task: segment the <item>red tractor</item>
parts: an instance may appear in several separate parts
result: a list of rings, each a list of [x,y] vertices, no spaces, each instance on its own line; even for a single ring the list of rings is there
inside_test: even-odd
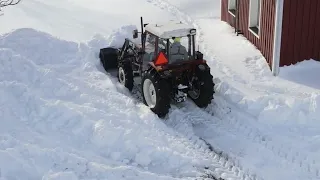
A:
[[[143,20],[141,16],[141,33],[137,30],[133,30],[133,39],[137,39],[140,33],[141,42],[135,43],[127,38],[122,47],[118,49],[109,47],[101,49],[99,57],[106,71],[112,68],[118,68],[118,81],[131,91],[136,81],[140,87],[144,103],[155,113],[161,118],[167,115],[172,100],[176,102],[184,102],[187,97],[191,98],[198,107],[202,108],[208,106],[213,99],[214,89],[213,77],[210,73],[210,68],[206,63],[201,52],[196,51],[195,39],[196,31],[193,27],[179,22],[172,21],[166,24],[143,24]]]

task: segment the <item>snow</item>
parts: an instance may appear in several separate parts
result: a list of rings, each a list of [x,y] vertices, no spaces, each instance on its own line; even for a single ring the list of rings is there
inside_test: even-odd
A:
[[[205,158],[206,154],[191,147],[186,151],[187,147],[191,144],[185,137],[179,135],[159,121],[154,114],[139,102],[135,101],[121,86],[117,85],[115,78],[108,76],[96,68],[101,64],[93,57],[99,46],[91,46],[57,39],[48,34],[31,29],[20,29],[0,37],[1,54],[1,101],[1,122],[6,125],[0,127],[0,164],[2,177],[9,179],[19,178],[32,179],[90,179],[94,178],[119,179],[125,179],[129,177],[137,179],[172,179],[176,176],[185,178],[201,174],[197,170],[212,160]],[[96,39],[86,44],[95,44],[99,41],[108,42],[110,40]],[[126,34],[131,33],[132,27],[121,27],[122,30],[127,29]],[[110,35],[111,40],[120,32]],[[46,47],[51,47],[49,52]]]
[[[304,121],[305,124],[316,123],[319,119],[318,115],[320,111],[315,111],[315,108],[311,108],[315,98],[320,94],[320,90],[315,88],[306,86],[293,81],[289,81],[281,76],[277,77],[273,77],[265,59],[261,54],[251,43],[241,36],[236,36],[233,28],[226,23],[220,20],[220,1],[216,1],[202,0],[199,4],[199,9],[193,7],[198,6],[196,2],[192,2],[185,0],[178,0],[174,1],[158,1],[164,7],[168,7],[169,10],[173,12],[184,21],[194,25],[198,29],[200,48],[212,69],[212,73],[215,78],[216,86],[216,91],[231,103],[242,109],[244,111],[257,117],[258,121],[266,121],[264,116],[266,112],[274,117],[269,118],[266,123],[290,123],[298,125]],[[291,116],[277,118],[278,111],[285,112]],[[299,110],[297,111],[292,111],[292,107]]]
[[[145,30],[154,34],[159,37],[164,39],[168,39],[174,37],[185,37],[190,34],[191,34],[190,31],[195,28],[194,27],[190,25],[180,22],[170,21],[170,22],[163,24],[150,24],[145,27]]]
[[[319,89],[315,88],[316,80],[309,87],[304,84],[313,80],[299,82],[286,79],[284,73],[288,70],[282,67],[280,77],[274,77],[260,52],[242,36],[236,36],[233,29],[225,22],[220,21],[220,1],[203,0],[199,3],[185,0],[177,0],[175,1],[160,1],[161,7],[166,7],[186,22],[192,24],[198,29],[200,48],[212,69],[211,73],[215,76],[216,90],[215,99],[212,106],[206,109],[209,114],[213,114],[217,119],[203,125],[200,129],[194,128],[197,135],[205,139],[217,148],[226,153],[247,168],[248,172],[255,172],[257,176],[266,179],[319,179],[319,144],[317,132],[319,128],[320,111],[319,106]],[[315,71],[314,78],[318,77],[319,72]],[[308,74],[297,74],[301,77],[306,77]],[[260,156],[265,153],[266,158]],[[299,67],[299,64],[294,66]]]
[[[2,25],[0,31],[0,140],[0,180],[27,179],[59,180],[96,179],[197,179],[214,176],[226,179],[247,179],[257,180],[290,179],[295,180],[320,179],[320,141],[319,137],[320,119],[320,85],[317,79],[319,71],[319,62],[310,60],[286,67],[281,67],[279,77],[272,76],[269,67],[259,51],[242,36],[235,36],[233,28],[220,20],[220,0],[137,0],[133,1],[125,0],[114,1],[62,0],[51,1],[29,0],[15,6],[4,8],[4,15],[0,17]],[[140,15],[148,23],[169,21],[182,22],[197,29],[197,40],[214,77],[216,93],[211,105],[204,109],[199,109],[189,100],[181,105],[173,105],[168,118],[163,121],[156,117],[142,102],[136,88],[132,95],[117,82],[116,78],[102,69],[97,54],[100,48],[108,46],[120,47],[125,37],[132,37],[132,30],[140,28]]]
[[[306,60],[290,66],[286,66],[282,67],[279,76],[280,77],[289,81],[290,81],[316,89],[320,89],[320,81],[318,81],[318,77],[320,70],[320,62],[312,59],[308,60]]]
[[[61,0],[52,1],[34,0],[27,0],[29,1],[18,3],[20,5],[3,8],[4,15],[1,18],[1,24],[5,24],[5,26],[1,26],[0,33],[5,33],[18,28],[34,28],[65,40],[69,40],[75,42],[85,42],[90,41],[93,35],[97,34],[106,35],[111,34],[113,30],[124,25],[133,24],[140,28],[140,16],[143,16],[145,21],[157,20],[160,22],[171,20],[171,15],[164,13],[162,9],[152,6],[145,0],[137,0],[133,1],[123,0],[112,1],[96,0],[92,1],[84,0],[69,0],[65,1]],[[125,3],[126,7],[122,7]],[[136,8],[129,8],[130,7],[138,7]],[[129,12],[132,15],[128,15]]]

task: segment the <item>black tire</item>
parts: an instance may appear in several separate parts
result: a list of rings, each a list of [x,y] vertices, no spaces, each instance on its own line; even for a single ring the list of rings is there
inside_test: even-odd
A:
[[[118,81],[130,91],[132,91],[134,84],[134,79],[132,67],[132,63],[130,59],[127,59],[127,60],[120,63],[119,64],[117,76],[118,77]]]
[[[213,77],[210,73],[210,70],[208,69],[204,70],[200,70],[197,66],[195,73],[195,74],[198,79],[199,80],[195,80],[197,93],[194,94],[195,91],[188,91],[188,95],[194,102],[198,107],[203,108],[207,107],[211,102],[213,98],[215,84],[213,82]]]
[[[117,68],[118,64],[118,50],[114,48],[102,48],[104,49],[100,49],[99,57],[102,64],[105,70],[108,71],[109,69],[113,69]]]
[[[165,80],[160,78],[160,77],[154,69],[150,69],[152,70],[147,71],[147,73],[143,75],[141,83],[142,92],[143,100],[144,104],[148,106],[154,113],[158,115],[158,117],[163,118],[168,114],[170,107],[170,90],[169,85]],[[154,86],[153,92],[155,92],[155,97],[156,98],[155,102],[151,103],[150,104],[150,100],[146,94],[148,94],[145,89],[151,88],[147,86],[149,85],[152,87],[150,83]],[[154,94],[154,93],[150,93],[153,94]]]

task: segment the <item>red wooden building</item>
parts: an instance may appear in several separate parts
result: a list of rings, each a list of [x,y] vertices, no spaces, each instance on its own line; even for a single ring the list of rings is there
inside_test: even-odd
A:
[[[278,67],[281,66],[294,64],[301,61],[311,59],[320,60],[320,0],[221,0],[221,20],[228,23],[235,28],[235,32],[242,34],[261,51],[273,71],[274,75],[278,75]]]

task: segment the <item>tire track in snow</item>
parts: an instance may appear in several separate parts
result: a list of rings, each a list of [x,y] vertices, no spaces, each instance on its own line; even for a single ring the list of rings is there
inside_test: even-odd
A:
[[[254,129],[247,125],[242,122],[243,118],[235,118],[233,115],[235,112],[228,111],[229,107],[224,107],[218,104],[217,103],[212,112],[213,104],[204,111],[199,110],[195,105],[187,106],[185,110],[181,109],[184,113],[179,114],[185,119],[183,121],[173,122],[174,126],[173,127],[181,132],[182,127],[186,126],[189,120],[193,126],[201,126],[205,127],[198,132],[190,130],[189,131],[184,131],[185,134],[193,133],[203,139],[213,138],[220,135],[229,136],[232,141],[232,136],[236,137],[237,140],[241,139],[244,144],[249,144],[261,153],[264,152],[268,153],[269,157],[275,157],[277,163],[282,167],[279,168],[286,168],[289,164],[293,163],[293,168],[290,169],[293,171],[303,171],[308,179],[312,179],[312,177],[318,177],[318,171],[317,167],[313,167],[311,163],[306,162],[305,164],[294,155],[299,153],[293,153],[289,154],[284,150],[278,147],[272,142],[268,136],[263,134],[259,129]],[[244,167],[240,162],[237,156],[242,153],[241,150],[232,150],[236,153],[224,152],[220,148],[214,151],[218,152],[223,155],[226,159],[230,159],[240,166],[240,168]],[[207,137],[201,137],[201,130],[212,130],[212,135]],[[222,101],[220,97],[215,97],[221,101]],[[217,148],[214,144],[210,144],[216,148]],[[248,119],[248,116],[243,117]],[[250,170],[244,170],[248,172]],[[299,178],[305,178],[304,176]]]
[[[294,169],[304,172],[306,174],[310,175],[310,179],[314,177],[320,178],[319,170],[319,166],[315,160],[309,161],[309,156],[302,154],[291,146],[285,143],[285,138],[283,141],[283,137],[279,137],[280,140],[276,140],[274,136],[273,137],[267,134],[256,125],[256,120],[253,116],[246,112],[244,112],[226,100],[220,95],[215,95],[215,101],[220,101],[213,103],[216,105],[211,104],[205,111],[213,116],[217,117],[224,120],[224,121],[228,121],[229,127],[235,127],[234,131],[243,132],[251,142],[261,144],[261,146],[270,151],[276,156],[280,159],[285,160],[287,163],[292,165]],[[225,108],[232,109],[232,112],[227,114],[221,110]],[[241,120],[245,120],[245,122],[241,122]]]
[[[205,173],[201,178],[220,180],[228,179],[239,180],[258,180],[251,178],[255,176],[244,173],[234,162],[229,160],[227,156],[221,151],[219,151],[212,147],[208,142],[192,133],[192,124],[197,124],[203,122],[203,118],[190,114],[185,118],[179,114],[182,112],[178,106],[173,105],[169,113],[169,117],[166,118],[164,123],[173,130],[178,133],[179,139],[187,139],[185,140],[181,140],[180,144],[187,145],[187,150],[191,149],[198,152],[202,154],[200,158],[204,158],[208,160],[207,164],[197,168],[199,171]],[[142,102],[142,96],[140,92],[135,85],[131,96],[135,99],[134,103],[137,105]],[[173,119],[180,119],[180,123],[176,123],[176,121],[170,121]],[[188,145],[190,142],[192,146]],[[178,113],[178,115],[179,116],[174,115]]]
[[[219,162],[222,166],[228,170],[219,169],[220,177],[228,179],[228,176],[224,176],[222,172],[226,171],[231,174],[236,174],[237,179],[246,180],[261,180],[256,175],[247,170],[244,170],[237,159],[232,158],[222,150],[217,148],[214,144],[212,144],[202,137],[197,134],[194,130],[195,127],[201,125],[215,127],[212,129],[216,129],[216,124],[212,124],[212,118],[216,119],[219,121],[221,120],[216,117],[214,117],[204,111],[202,111],[194,105],[189,104],[184,107],[176,108],[174,106],[172,112],[168,115],[171,117],[167,120],[166,124],[174,129],[180,133],[183,134],[190,139],[193,139],[195,146],[199,146],[199,142],[206,145],[209,149],[208,153],[211,153],[215,155],[215,160]],[[212,133],[214,134],[214,130]]]
[[[210,140],[211,136],[211,142],[208,142],[210,148],[224,159],[226,159],[236,165],[242,171],[248,173],[253,172],[252,168],[248,168],[242,160],[242,163],[240,162],[241,158],[241,148],[234,149],[230,152],[226,152],[224,148],[216,149],[218,144],[214,142],[214,137],[227,136],[231,141],[234,136],[235,138],[234,142],[233,140],[228,143],[235,143],[233,148],[237,148],[237,143],[235,141],[242,140],[238,143],[244,144],[244,148],[248,149],[247,144],[252,147],[248,148],[257,151],[255,155],[259,153],[264,154],[257,159],[263,161],[263,155],[276,160],[274,165],[278,165],[280,169],[292,170],[292,175],[294,171],[300,171],[301,167],[297,165],[292,168],[286,169],[291,162],[289,158],[285,163],[281,153],[277,148],[268,142],[266,137],[262,136],[258,131],[243,124],[237,119],[229,117],[233,113],[227,114],[223,108],[219,107],[216,113],[219,113],[225,117],[223,120],[219,115],[212,116],[210,110],[202,111],[194,105],[187,105],[186,108],[180,108],[180,112],[172,118],[169,119],[168,125],[175,129],[179,132],[188,136],[196,136],[200,139]],[[299,177],[293,176],[299,179],[312,179],[313,175],[308,171],[305,171],[305,177]],[[254,173],[249,179],[260,179]],[[207,136],[203,135],[203,131],[209,131],[211,135]],[[246,174],[242,174],[242,179],[248,178]],[[276,178],[282,178],[278,174]],[[176,118],[177,116],[181,116],[181,118]],[[285,178],[287,174],[284,174]]]

